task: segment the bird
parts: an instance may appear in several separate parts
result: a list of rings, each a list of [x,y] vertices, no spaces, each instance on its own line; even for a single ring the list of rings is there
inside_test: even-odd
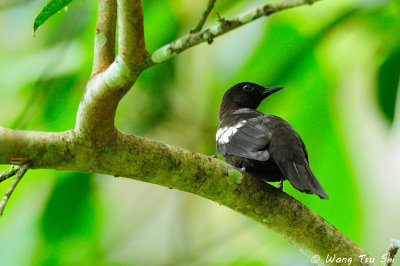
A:
[[[315,194],[322,199],[329,199],[327,194],[311,170],[309,164],[308,154],[305,145],[300,136],[290,124],[278,116],[263,113],[256,110],[262,101],[273,93],[280,91],[284,87],[271,87],[267,88],[251,82],[242,82],[235,85],[225,92],[219,108],[219,124],[216,136],[217,155],[222,155],[227,163],[268,182],[280,182],[277,188],[283,191],[283,181],[288,180],[293,187],[302,192],[310,194]]]

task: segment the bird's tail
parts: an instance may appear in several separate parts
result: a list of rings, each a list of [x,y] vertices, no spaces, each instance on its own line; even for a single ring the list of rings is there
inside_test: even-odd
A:
[[[277,162],[278,165],[281,171],[289,182],[297,189],[303,192],[311,194],[316,194],[322,199],[328,199],[328,196],[312,172],[308,164],[307,163],[303,164],[296,163],[291,161],[285,161],[281,162]]]

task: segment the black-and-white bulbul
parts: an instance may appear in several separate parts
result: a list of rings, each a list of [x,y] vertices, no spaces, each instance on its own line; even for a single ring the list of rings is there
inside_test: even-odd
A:
[[[224,94],[219,111],[219,118],[220,122],[216,135],[217,153],[223,155],[226,162],[264,180],[272,182],[280,181],[278,188],[283,189],[283,180],[287,180],[298,190],[306,193],[318,195],[321,199],[328,199],[328,196],[310,169],[307,150],[300,136],[289,123],[277,116],[262,113],[256,110],[260,103],[271,94],[282,89],[282,87],[265,88],[259,85],[248,82],[243,82],[233,86]]]

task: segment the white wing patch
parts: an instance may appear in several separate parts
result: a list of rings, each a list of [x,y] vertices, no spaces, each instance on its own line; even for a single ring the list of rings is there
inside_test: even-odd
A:
[[[218,129],[217,133],[216,134],[216,140],[221,144],[225,144],[229,142],[229,138],[237,132],[237,130],[245,124],[246,124],[246,120],[243,120],[230,127],[225,127]]]

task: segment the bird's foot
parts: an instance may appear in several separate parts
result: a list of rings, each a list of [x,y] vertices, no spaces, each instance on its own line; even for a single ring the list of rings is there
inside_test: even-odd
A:
[[[283,189],[283,180],[281,180],[277,187],[278,189],[282,191]]]

